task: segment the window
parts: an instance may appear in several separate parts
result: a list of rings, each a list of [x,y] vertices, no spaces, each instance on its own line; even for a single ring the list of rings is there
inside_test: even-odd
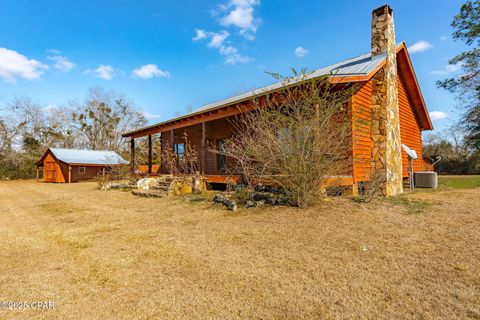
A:
[[[182,160],[184,156],[185,152],[185,147],[184,143],[178,143],[180,144],[175,144],[175,152],[177,156],[178,160]]]
[[[223,173],[227,171],[227,161],[225,151],[225,140],[223,139],[219,139],[216,144],[217,150],[218,151],[217,156],[217,171]]]
[[[79,174],[85,174],[86,172],[86,167],[85,166],[81,166],[80,168],[79,166]]]

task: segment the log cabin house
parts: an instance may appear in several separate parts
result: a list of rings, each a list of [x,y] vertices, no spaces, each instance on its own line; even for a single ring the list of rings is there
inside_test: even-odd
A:
[[[107,172],[113,166],[119,166],[129,164],[119,155],[113,151],[83,150],[76,149],[48,148],[42,157],[36,164],[37,168],[37,182],[39,177],[39,168],[43,167],[43,176],[44,182],[61,183],[70,182],[77,182],[83,180],[89,180],[94,178],[100,174]]]
[[[431,121],[405,43],[396,44],[395,39],[393,12],[390,6],[386,5],[372,11],[372,25],[371,52],[319,69],[312,73],[310,77],[318,77],[328,75],[331,82],[340,85],[356,84],[358,90],[351,96],[348,106],[351,117],[351,143],[352,161],[351,170],[335,180],[334,184],[357,187],[358,183],[368,181],[374,172],[381,176],[382,183],[380,187],[384,195],[394,195],[403,192],[403,181],[408,175],[408,165],[407,154],[402,150],[401,143],[416,151],[418,158],[413,161],[413,171],[420,171],[426,167],[422,154],[422,131],[433,129]],[[152,173],[151,143],[153,134],[160,134],[162,146],[169,141],[172,149],[180,155],[183,151],[182,134],[186,132],[191,143],[199,153],[201,173],[205,175],[210,183],[224,183],[233,180],[238,181],[241,175],[227,176],[228,169],[233,167],[233,161],[217,153],[208,152],[209,145],[220,146],[223,140],[233,135],[233,126],[230,120],[242,112],[249,109],[253,98],[278,91],[282,88],[281,82],[207,105],[189,114],[123,134],[124,138],[130,138],[131,148],[131,165],[135,164],[135,138],[149,136],[149,157],[148,172]],[[375,113],[378,118],[372,120],[373,125],[362,125],[356,120],[371,117]],[[165,166],[160,166],[158,173],[168,173]]]

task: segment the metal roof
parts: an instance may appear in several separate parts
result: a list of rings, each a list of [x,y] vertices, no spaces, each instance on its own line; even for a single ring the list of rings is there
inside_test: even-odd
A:
[[[322,76],[329,75],[333,77],[367,76],[372,71],[376,69],[383,61],[386,57],[386,53],[372,57],[371,52],[363,55],[340,62],[314,71],[305,78],[293,80],[290,83],[280,82],[257,89],[212,103],[206,105],[186,115],[194,114],[212,109],[238,101],[253,97],[259,94],[275,90],[289,84],[293,84],[301,80],[313,79]]]
[[[367,76],[381,64],[382,64],[386,57],[386,53],[374,56],[374,58],[370,52],[362,55],[339,62],[314,71],[306,77],[294,79],[287,83],[283,81],[279,82],[224,99],[206,105],[194,111],[173,119],[171,119],[145,127],[123,134],[124,137],[134,133],[150,129],[169,122],[223,107],[229,105],[263,94],[274,91],[287,85],[294,84],[303,80],[313,79],[322,76],[328,75],[333,78],[345,78],[359,76]]]
[[[114,151],[98,150],[67,149],[61,148],[49,148],[49,149],[57,159],[66,163],[73,164],[105,165],[109,165],[128,164],[123,158]]]

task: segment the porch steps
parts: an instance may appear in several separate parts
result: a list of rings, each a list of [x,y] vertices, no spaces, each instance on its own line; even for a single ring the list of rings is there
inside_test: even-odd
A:
[[[143,197],[147,197],[162,198],[168,195],[173,178],[169,176],[165,176],[155,179],[157,180],[157,184],[153,186],[149,186],[151,187],[147,190],[141,189],[132,190],[132,194],[138,196]]]
[[[167,192],[170,188],[170,183],[166,184],[162,184],[157,186],[154,186],[150,187],[150,190],[160,191],[164,191]]]

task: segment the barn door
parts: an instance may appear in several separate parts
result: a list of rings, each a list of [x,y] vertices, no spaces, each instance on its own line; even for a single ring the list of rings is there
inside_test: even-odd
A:
[[[44,163],[45,169],[44,167],[45,175],[45,181],[48,182],[56,182],[56,173],[55,162],[46,162]]]

